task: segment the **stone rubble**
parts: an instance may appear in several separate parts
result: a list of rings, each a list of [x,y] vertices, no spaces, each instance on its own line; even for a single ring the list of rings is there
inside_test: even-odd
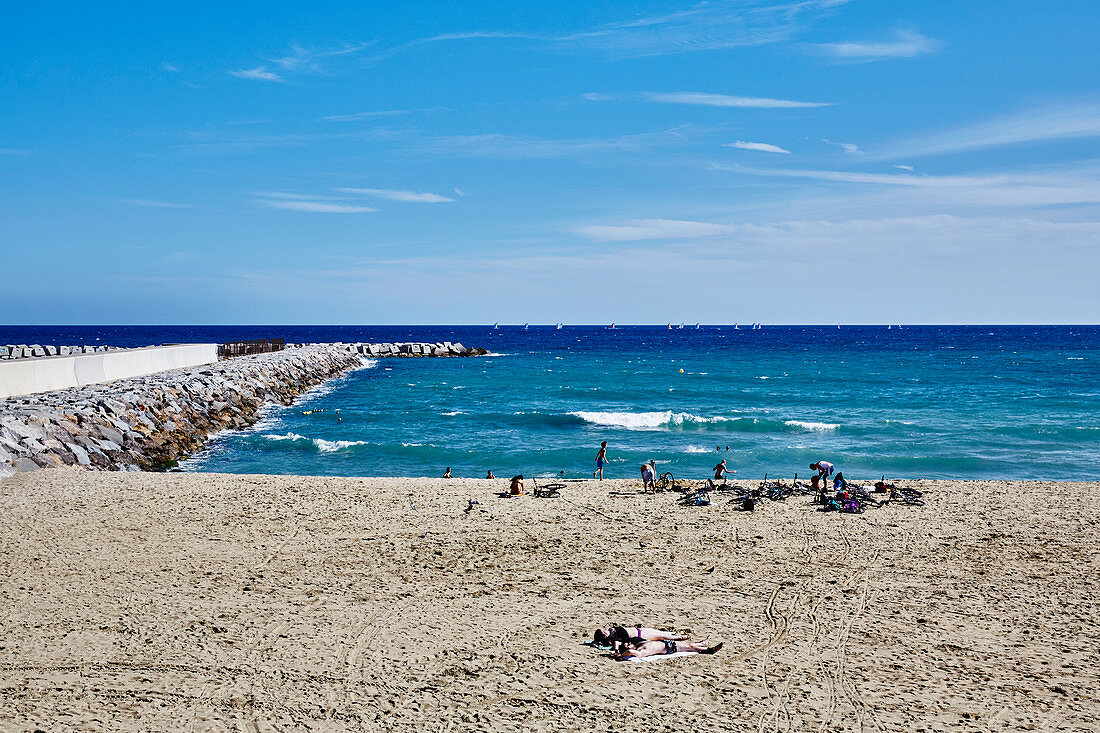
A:
[[[306,389],[363,363],[360,357],[341,348],[323,346],[230,359],[201,367],[173,370],[137,378],[0,400],[0,475],[43,467],[67,465],[90,470],[162,470],[200,449],[210,435],[222,430],[243,428],[255,423],[260,408],[267,402],[289,403]]]
[[[338,342],[330,345],[342,348],[351,353],[373,358],[382,357],[421,357],[425,356],[442,357],[474,356],[490,354],[483,348],[466,348],[461,343],[443,342],[426,343],[419,342],[377,343],[348,343]],[[287,349],[301,348],[318,345],[316,344],[286,344]]]
[[[67,465],[89,470],[163,470],[201,449],[210,435],[226,429],[242,429],[256,422],[260,408],[267,402],[289,404],[304,391],[343,372],[364,365],[364,357],[461,356],[485,355],[487,351],[441,341],[437,343],[382,343],[297,344],[283,351],[231,358],[211,365],[168,371],[141,377],[0,400],[0,476],[46,467]]]

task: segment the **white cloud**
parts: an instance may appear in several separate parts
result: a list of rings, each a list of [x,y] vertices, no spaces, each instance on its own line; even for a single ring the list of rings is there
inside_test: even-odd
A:
[[[403,190],[359,188],[338,188],[340,192],[374,197],[392,201],[422,203],[430,203],[453,202],[453,198],[432,193]]]
[[[325,73],[321,62],[331,58],[356,54],[367,48],[371,44],[361,43],[344,43],[328,48],[313,48],[292,44],[285,56],[266,59],[270,62],[289,72],[318,74]]]
[[[605,225],[584,225],[575,227],[573,231],[593,240],[606,242],[650,240],[655,239],[692,239],[715,236],[728,233],[734,230],[733,225],[681,220],[659,219],[634,219],[621,224]]]
[[[578,30],[572,33],[556,34],[515,31],[490,31],[443,34],[414,41],[380,55],[380,59],[420,45],[443,42],[486,40],[516,40],[539,44],[560,52],[599,52],[618,57],[643,57],[765,45],[791,40],[806,29],[808,25],[849,0],[719,0],[715,2],[698,3],[688,9],[659,15],[650,15]]]
[[[915,56],[934,52],[943,45],[938,41],[913,32],[900,32],[894,40],[873,42],[860,41],[823,44],[819,46],[837,58],[852,61],[871,61],[892,58],[910,58]]]
[[[1090,102],[1075,104],[1050,105],[1001,116],[980,122],[897,142],[874,154],[873,159],[928,156],[1039,142],[1100,137],[1100,103]]]
[[[233,76],[239,78],[252,80],[278,82],[283,82],[284,80],[281,76],[276,73],[269,71],[264,66],[260,66],[254,69],[232,71],[228,72]]]
[[[914,172],[915,170],[914,166],[898,164],[893,166],[896,168],[910,172]]]
[[[835,183],[916,189],[930,192],[924,199],[941,203],[998,207],[1067,205],[1100,203],[1100,171],[1075,172],[1000,173],[973,175],[916,175],[908,173],[873,173],[803,169],[760,169],[714,165],[715,169],[761,176],[809,179]]]
[[[166,62],[162,62],[160,65],[160,70],[171,73],[177,73],[180,71],[178,67],[172,63]]]
[[[554,139],[527,137],[491,133],[478,135],[443,136],[424,139],[418,143],[419,152],[432,155],[510,159],[550,159],[625,152],[639,152],[658,148],[682,145],[690,138],[698,134],[697,128],[682,126],[652,133],[641,133],[609,138],[574,138]]]
[[[321,119],[328,121],[343,122],[351,122],[371,119],[379,117],[410,114],[413,110],[382,110],[380,111],[374,111],[324,116]]]
[[[196,208],[194,205],[153,200],[141,199],[115,198],[116,202],[132,206],[156,208],[170,208],[179,209]]]
[[[790,151],[775,145],[766,143],[739,141],[723,144],[723,146],[745,150],[774,153],[790,154]]]
[[[848,154],[859,154],[863,152],[858,145],[852,143],[836,142],[823,138],[817,138],[823,143],[840,147]]]
[[[647,92],[639,94],[639,97],[649,102],[735,108],[813,108],[831,106],[832,103],[809,102],[757,97],[732,96],[728,95],[696,92],[682,92],[660,93]]]
[[[313,200],[280,200],[260,200],[256,203],[272,208],[315,213],[337,213],[341,214],[375,212],[375,208],[352,205],[320,202]]]

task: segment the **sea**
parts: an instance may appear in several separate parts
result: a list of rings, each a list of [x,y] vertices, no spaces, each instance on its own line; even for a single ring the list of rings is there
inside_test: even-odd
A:
[[[1100,326],[781,326],[664,324],[657,326],[131,326],[0,326],[0,343],[104,344],[122,346],[285,337],[288,342],[449,341],[490,349],[489,357],[363,360],[362,367],[307,392],[293,406],[270,406],[252,429],[218,434],[203,452],[180,463],[183,471],[352,476],[441,476],[448,467],[456,477],[592,477],[600,441],[607,441],[606,478],[638,478],[640,464],[650,460],[679,479],[705,479],[723,459],[737,480],[809,475],[809,463],[829,459],[849,478],[1092,480],[1100,469]]]

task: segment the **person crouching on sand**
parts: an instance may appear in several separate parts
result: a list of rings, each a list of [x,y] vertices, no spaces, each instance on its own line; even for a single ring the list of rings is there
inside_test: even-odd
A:
[[[656,485],[655,462],[652,460],[640,467],[642,480],[643,480],[643,490],[651,487],[656,491]]]
[[[491,469],[487,473],[486,479],[494,479],[496,478]]]
[[[517,496],[524,495],[524,479],[523,475],[517,475],[512,478],[509,490],[510,495]]]
[[[819,461],[809,465],[809,468],[818,472],[819,479],[823,485],[827,485],[827,480],[832,474],[834,470],[834,465],[827,461]]]
[[[451,469],[450,467],[447,467],[443,476],[443,478],[452,478]]]

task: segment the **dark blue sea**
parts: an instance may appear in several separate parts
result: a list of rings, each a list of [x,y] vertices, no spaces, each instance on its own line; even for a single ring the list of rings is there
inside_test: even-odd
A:
[[[852,477],[1094,479],[1100,466],[1100,326],[763,326],[688,326],[684,328],[577,326],[472,326],[146,326],[0,327],[0,343],[108,344],[122,346],[282,337],[290,341],[455,341],[492,350],[493,357],[462,359],[381,359],[310,392],[291,408],[272,407],[252,430],[222,434],[205,453],[183,463],[184,470],[294,474],[439,476],[449,466],[455,476],[482,477],[486,474],[591,477],[600,440],[608,441],[609,477],[638,477],[638,465],[651,459],[678,476],[703,479],[721,457],[744,479],[809,473],[808,463],[827,458]]]

